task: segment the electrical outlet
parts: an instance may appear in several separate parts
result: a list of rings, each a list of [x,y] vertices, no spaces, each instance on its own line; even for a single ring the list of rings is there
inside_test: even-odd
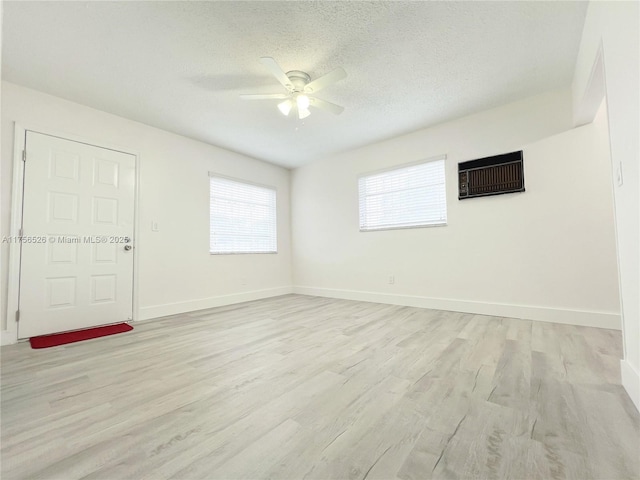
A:
[[[395,284],[395,276],[392,275],[388,277],[388,283],[391,284]]]

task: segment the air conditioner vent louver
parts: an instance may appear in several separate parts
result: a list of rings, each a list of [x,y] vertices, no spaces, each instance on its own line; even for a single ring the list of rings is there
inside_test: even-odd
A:
[[[460,200],[469,198],[525,191],[524,182],[523,151],[509,153],[465,162],[458,163],[459,195]]]

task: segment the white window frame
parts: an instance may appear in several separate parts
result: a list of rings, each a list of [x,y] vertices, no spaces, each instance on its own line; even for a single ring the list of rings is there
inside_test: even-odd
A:
[[[447,226],[448,218],[448,207],[446,187],[446,155],[439,155],[430,158],[391,167],[375,171],[365,173],[358,176],[358,219],[360,232],[370,232],[390,230],[396,230],[422,228],[441,227]],[[361,220],[361,214],[362,202],[360,190],[360,183],[362,179],[394,171],[434,162],[441,162],[443,163],[443,183],[444,193],[443,191],[445,209],[444,210],[444,220],[440,222],[436,222],[411,225],[391,225],[376,227],[363,227]]]
[[[209,251],[210,255],[228,255],[261,254],[278,254],[278,231],[277,213],[278,193],[276,187],[257,183],[238,178],[222,175],[215,172],[209,172],[209,201],[210,205],[209,212]],[[250,186],[273,191],[274,196],[273,205],[273,231],[275,246],[275,250],[250,250],[228,251],[217,251],[213,250],[212,239],[212,228],[213,228],[211,211],[212,191],[211,180],[216,178]]]

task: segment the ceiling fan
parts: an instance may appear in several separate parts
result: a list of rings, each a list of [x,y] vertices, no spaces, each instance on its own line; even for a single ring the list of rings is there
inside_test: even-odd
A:
[[[309,75],[305,72],[294,70],[285,73],[272,57],[261,57],[260,61],[287,90],[287,93],[261,94],[241,94],[240,98],[249,100],[278,99],[285,100],[278,104],[278,109],[287,117],[292,111],[297,113],[299,119],[304,119],[310,115],[309,106],[315,107],[338,115],[344,110],[342,106],[317,98],[312,95],[324,88],[346,77],[346,71],[340,67],[323,76],[312,81]]]

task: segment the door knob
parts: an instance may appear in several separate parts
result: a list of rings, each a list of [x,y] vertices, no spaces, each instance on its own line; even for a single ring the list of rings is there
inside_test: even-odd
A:
[[[124,248],[125,251],[128,251],[132,249],[132,246],[130,245],[125,245]]]

